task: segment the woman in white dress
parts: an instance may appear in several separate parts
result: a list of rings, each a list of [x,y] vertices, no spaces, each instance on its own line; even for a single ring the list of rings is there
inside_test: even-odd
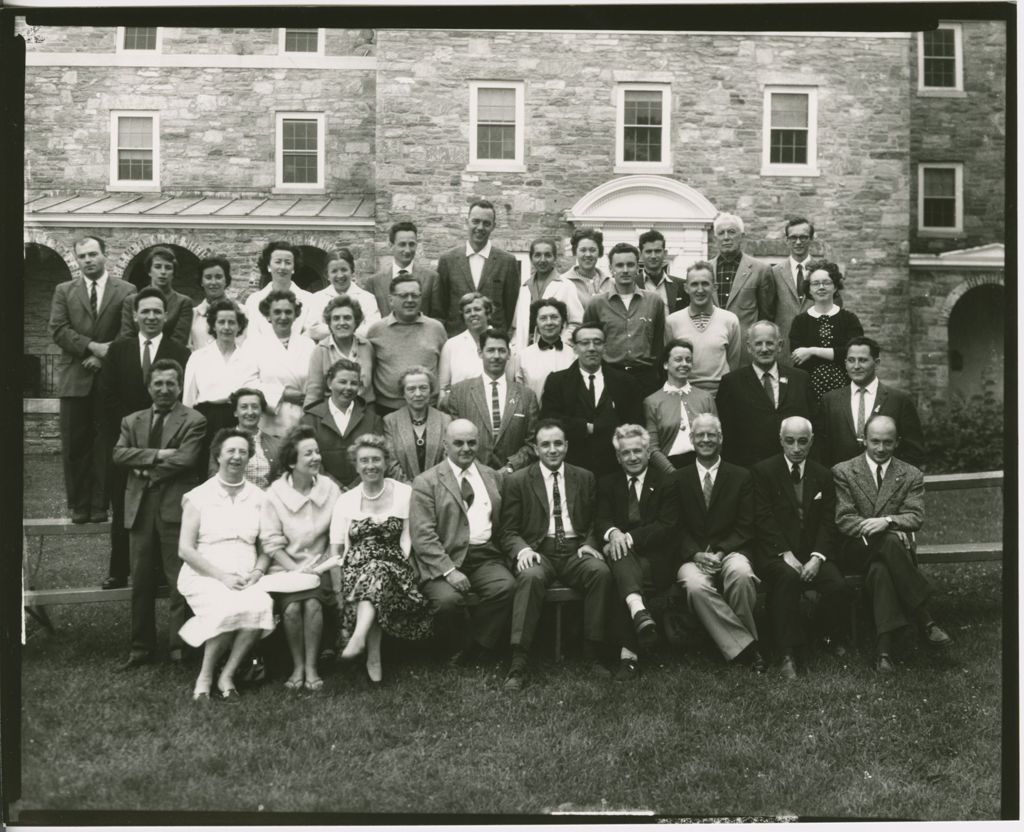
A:
[[[542,237],[534,240],[530,245],[531,277],[523,282],[520,291],[514,319],[511,349],[517,354],[533,342],[535,335],[530,325],[530,307],[535,301],[546,298],[558,299],[565,304],[567,311],[567,325],[562,335],[567,340],[583,320],[584,309],[574,285],[556,272],[558,242],[554,238]]]
[[[240,430],[228,428],[218,433],[214,439],[213,448],[218,465],[217,474],[184,495],[179,555],[184,562],[178,575],[178,589],[195,614],[180,630],[181,639],[195,647],[205,644],[202,664],[193,693],[193,701],[210,701],[216,665],[227,652],[227,659],[216,680],[217,697],[229,701],[239,697],[234,685],[234,674],[252,646],[275,629],[270,595],[254,586],[264,574],[270,561],[267,555],[258,551],[257,544],[264,493],[243,476],[252,450],[252,439]]]
[[[530,319],[536,331],[536,340],[513,357],[513,377],[533,390],[539,403],[543,395],[544,382],[550,373],[566,369],[576,358],[570,345],[566,344],[563,336],[567,315],[566,305],[562,301],[552,298],[543,298],[532,303],[530,309]]]
[[[438,379],[440,391],[438,401],[438,409],[444,409],[453,385],[463,380],[483,375],[483,367],[479,352],[479,337],[489,326],[494,307],[491,299],[478,292],[468,292],[459,299],[459,307],[466,329],[461,333],[448,339],[442,347],[439,360]]]

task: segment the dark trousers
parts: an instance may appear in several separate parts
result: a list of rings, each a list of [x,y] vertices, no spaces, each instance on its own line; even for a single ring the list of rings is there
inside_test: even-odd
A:
[[[423,582],[420,587],[421,592],[432,604],[435,616],[435,629],[450,643],[455,642],[467,647],[472,639],[485,648],[493,650],[507,636],[512,609],[511,604],[516,581],[497,549],[489,545],[470,547],[463,562],[457,567],[469,580],[472,590],[480,601],[471,609],[472,635],[468,634],[463,625],[466,612],[466,596],[454,589],[445,578],[436,578]]]
[[[851,593],[837,564],[832,559],[821,563],[815,579],[811,582],[804,582],[797,571],[791,568],[780,556],[763,562],[757,572],[767,584],[767,613],[777,649],[787,651],[806,642],[805,629],[800,619],[799,608],[801,593],[808,588],[814,589],[822,596],[818,606],[821,629],[827,636],[840,643],[846,643]]]
[[[867,547],[859,538],[848,538],[843,552],[851,571],[866,572],[865,583],[872,605],[876,634],[882,634],[897,630],[908,625],[907,614],[913,614],[925,603],[931,593],[931,586],[913,563],[908,549],[894,532],[883,532],[869,538]]]
[[[92,391],[85,397],[61,397],[60,402],[60,427],[62,443],[62,457],[68,507],[72,512],[85,514],[106,512],[109,501],[107,486],[107,478],[110,454],[104,429],[104,416],[99,393],[95,383]]]
[[[234,426],[238,423],[233,410],[229,402],[216,403],[210,402],[200,402],[195,405],[195,409],[207,419],[206,431],[200,453],[199,460],[196,466],[197,470],[206,471],[211,466],[210,457],[210,450],[213,438],[220,429]]]
[[[180,522],[165,522],[159,518],[160,489],[146,490],[141,501],[134,525],[129,532],[132,582],[131,621],[131,652],[132,656],[151,655],[156,651],[155,603],[161,568],[169,586],[169,649],[183,648],[184,644],[178,633],[185,620],[185,603],[177,588],[177,580],[181,562],[178,555]]]
[[[676,470],[677,470],[695,463],[696,459],[696,453],[691,451],[666,457]]]
[[[636,593],[644,597],[657,591],[659,587],[656,583],[654,565],[649,558],[630,553],[616,561],[606,557],[606,561],[613,578],[618,596],[622,602],[617,607],[616,618],[619,619],[616,632],[621,635],[622,645],[633,652],[637,652],[638,644],[636,635],[625,599],[630,595]]]
[[[644,365],[634,364],[630,365],[618,364],[614,366],[622,370],[632,377],[641,390],[641,397],[644,398],[656,391],[663,385],[660,368],[654,365]]]
[[[578,541],[570,547],[572,551],[565,553],[555,552],[554,540],[545,540],[540,549],[540,563],[532,566],[517,574],[512,609],[512,623],[511,644],[528,650],[532,643],[542,610],[546,590],[556,579],[583,595],[583,621],[584,637],[590,642],[604,642],[608,640],[609,615],[619,607],[615,594],[615,584],[606,562],[592,557],[577,557]]]
[[[130,571],[130,554],[129,533],[124,524],[124,504],[128,469],[111,465],[109,473],[111,504],[110,556],[108,576],[126,580]]]

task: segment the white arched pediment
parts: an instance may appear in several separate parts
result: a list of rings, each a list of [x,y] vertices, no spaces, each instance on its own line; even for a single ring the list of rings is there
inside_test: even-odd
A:
[[[685,184],[666,177],[650,175],[634,175],[613,179],[595,188],[578,200],[567,213],[567,219],[573,223],[594,224],[630,222],[658,226],[669,224],[711,224],[718,212],[711,202],[698,191]]]

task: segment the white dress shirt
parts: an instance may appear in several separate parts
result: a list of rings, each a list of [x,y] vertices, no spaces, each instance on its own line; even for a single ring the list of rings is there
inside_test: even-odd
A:
[[[561,511],[563,530],[566,537],[575,537],[576,533],[572,525],[569,510],[567,487],[565,480],[565,467],[564,462],[556,472],[553,472],[544,465],[539,465],[545,487],[549,510],[549,522],[547,536],[555,537],[554,503],[553,496],[553,473],[559,474],[558,478],[561,501]]]
[[[474,286],[478,291],[485,263],[491,252],[491,244],[489,240],[479,252],[474,251],[469,242],[466,243],[466,255],[468,259]]]
[[[163,337],[162,331],[155,336],[148,338],[140,332],[138,335],[138,344],[140,361],[140,365],[143,364],[143,358],[145,350],[145,342],[150,341],[150,359],[152,364],[156,359],[156,354]]]
[[[594,400],[595,406],[600,400],[603,393],[604,386],[603,371],[599,368],[591,373],[581,367],[579,367],[585,388],[589,388],[589,376],[592,374],[594,377]]]
[[[221,351],[218,342],[214,341],[191,354],[186,365],[182,401],[189,408],[200,402],[227,401],[232,393],[240,387],[260,387],[260,371],[256,354],[246,345],[237,345],[232,353],[226,357]]]
[[[343,411],[334,403],[332,397],[327,398],[328,409],[340,434],[344,435],[348,428],[353,411],[353,403],[350,402],[347,409]]]
[[[488,414],[491,414],[492,400],[492,382],[497,382],[498,397],[499,403],[499,417],[503,417],[505,408],[505,401],[507,393],[508,383],[504,374],[497,379],[493,379],[485,373],[482,377],[482,381],[484,389],[484,396],[488,409]]]
[[[688,453],[694,450],[690,428],[689,420],[684,401],[684,396],[679,394],[689,395],[693,387],[688,383],[682,387],[676,387],[667,381],[661,390],[667,393],[677,395],[679,399],[680,417],[679,429],[671,447],[668,451],[667,456],[674,456],[679,454]]]
[[[108,282],[108,276],[105,269],[101,276],[95,282],[97,298],[96,308],[98,312],[102,307],[102,302]],[[91,294],[91,289],[94,282],[83,275],[87,297]]]
[[[892,460],[891,459],[880,465],[875,462],[866,452],[864,455],[873,479],[877,485],[878,477],[878,469],[881,469],[881,474],[883,481],[889,466]]]
[[[776,363],[766,371],[755,364],[751,365],[757,377],[759,383],[763,388],[763,378],[766,373],[770,374],[771,384],[773,389],[773,393],[775,408],[778,409],[779,405],[779,392],[780,380],[778,364]]]
[[[464,478],[468,481],[474,492],[473,504],[467,509],[467,517],[469,525],[469,545],[484,545],[491,541],[492,533],[491,513],[492,505],[484,482],[474,461],[465,471],[447,459],[459,489]]]
[[[864,412],[865,424],[872,414],[879,384],[879,380],[876,376],[866,387],[866,391],[864,395]],[[850,396],[852,418],[855,431],[857,427],[860,394],[858,385],[851,381],[850,386],[851,395]]]

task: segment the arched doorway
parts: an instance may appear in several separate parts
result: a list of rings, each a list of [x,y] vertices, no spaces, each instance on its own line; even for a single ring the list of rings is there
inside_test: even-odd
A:
[[[949,394],[962,396],[968,401],[972,396],[984,393],[987,386],[1000,401],[1003,396],[1005,293],[1003,285],[988,283],[970,288],[958,299],[949,316],[948,327],[949,362]]]
[[[55,372],[61,349],[53,342],[49,332],[49,318],[54,289],[59,283],[72,279],[72,274],[63,258],[54,250],[44,245],[30,242],[25,245],[24,322],[23,352],[24,356],[24,374],[23,395],[33,398],[54,396],[55,390]]]
[[[190,297],[194,302],[201,302],[204,298],[199,278],[199,257],[191,251],[175,244],[160,243],[142,250],[131,259],[124,270],[124,278],[140,289],[149,285],[149,278],[145,268],[145,261],[151,251],[157,247],[169,248],[174,254],[177,262],[173,285],[175,290]]]
[[[302,258],[302,265],[293,278],[294,282],[307,291],[314,292],[326,287],[328,283],[327,276],[327,253],[322,249],[308,245],[298,245]]]

